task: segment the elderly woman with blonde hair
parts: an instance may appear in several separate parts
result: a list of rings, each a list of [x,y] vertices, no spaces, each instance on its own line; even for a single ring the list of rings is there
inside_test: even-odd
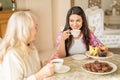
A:
[[[28,11],[20,11],[13,13],[13,14],[10,18],[8,22],[7,30],[5,35],[0,45],[0,62],[3,73],[4,80],[42,80],[47,77],[52,75],[53,73],[54,75],[54,66],[51,62],[47,64],[42,68],[41,67],[39,56],[39,55],[36,48],[35,47],[32,42],[35,40],[35,36],[37,31],[37,25],[38,25],[36,17],[30,12]]]

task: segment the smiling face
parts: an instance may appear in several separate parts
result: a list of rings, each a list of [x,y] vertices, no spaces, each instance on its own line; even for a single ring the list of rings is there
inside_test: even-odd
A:
[[[83,21],[81,16],[74,14],[72,14],[69,18],[69,24],[71,28],[71,29],[75,29],[79,30],[82,26]]]

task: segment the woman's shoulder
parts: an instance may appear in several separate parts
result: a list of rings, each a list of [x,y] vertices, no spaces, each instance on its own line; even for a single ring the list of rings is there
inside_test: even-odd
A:
[[[93,34],[95,33],[92,31],[90,31],[90,35]]]
[[[59,30],[58,35],[60,35],[64,32],[62,31],[60,31]]]
[[[15,54],[16,53],[16,49],[14,48],[10,48],[12,49],[7,50],[6,55],[8,54],[12,55],[10,54]]]
[[[95,32],[90,31],[90,37],[92,38],[96,38],[95,34],[93,33]]]
[[[17,58],[15,59],[20,58],[22,57],[20,55],[16,48],[11,48],[13,49],[10,49],[6,52],[5,57],[6,58],[12,58],[10,59],[15,58],[13,59]]]

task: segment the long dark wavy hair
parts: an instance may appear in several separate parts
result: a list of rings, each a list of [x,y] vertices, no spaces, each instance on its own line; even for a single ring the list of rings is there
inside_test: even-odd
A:
[[[75,14],[81,16],[83,21],[81,29],[80,29],[83,34],[83,40],[86,46],[86,49],[89,50],[90,38],[90,30],[89,30],[87,21],[86,16],[82,8],[78,6],[73,6],[75,7],[70,8],[67,14],[66,19],[66,23],[64,28],[63,31],[65,31],[69,29],[72,30],[70,27],[69,22],[69,17],[73,14]],[[68,52],[70,48],[73,41],[73,37],[71,34],[69,38],[65,40],[65,44],[66,56],[69,56],[69,52]]]

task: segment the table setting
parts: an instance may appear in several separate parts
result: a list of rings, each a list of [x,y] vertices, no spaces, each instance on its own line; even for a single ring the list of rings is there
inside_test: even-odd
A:
[[[81,54],[77,54],[67,57],[61,59],[65,60],[63,62],[63,66],[67,66],[66,67],[62,67],[61,71],[60,69],[61,72],[55,72],[55,74],[43,80],[120,80],[120,54],[118,53],[119,54],[115,54],[112,52],[108,51],[108,54],[104,57],[99,57],[98,55],[94,56],[92,55],[88,55],[91,53],[89,53],[90,51],[85,52],[87,53]],[[92,67],[90,68],[96,67],[96,65],[99,65],[96,71],[95,71],[92,69],[90,70],[86,68]],[[88,66],[90,67],[86,67],[86,65]],[[101,67],[101,68],[99,67],[100,65]]]

